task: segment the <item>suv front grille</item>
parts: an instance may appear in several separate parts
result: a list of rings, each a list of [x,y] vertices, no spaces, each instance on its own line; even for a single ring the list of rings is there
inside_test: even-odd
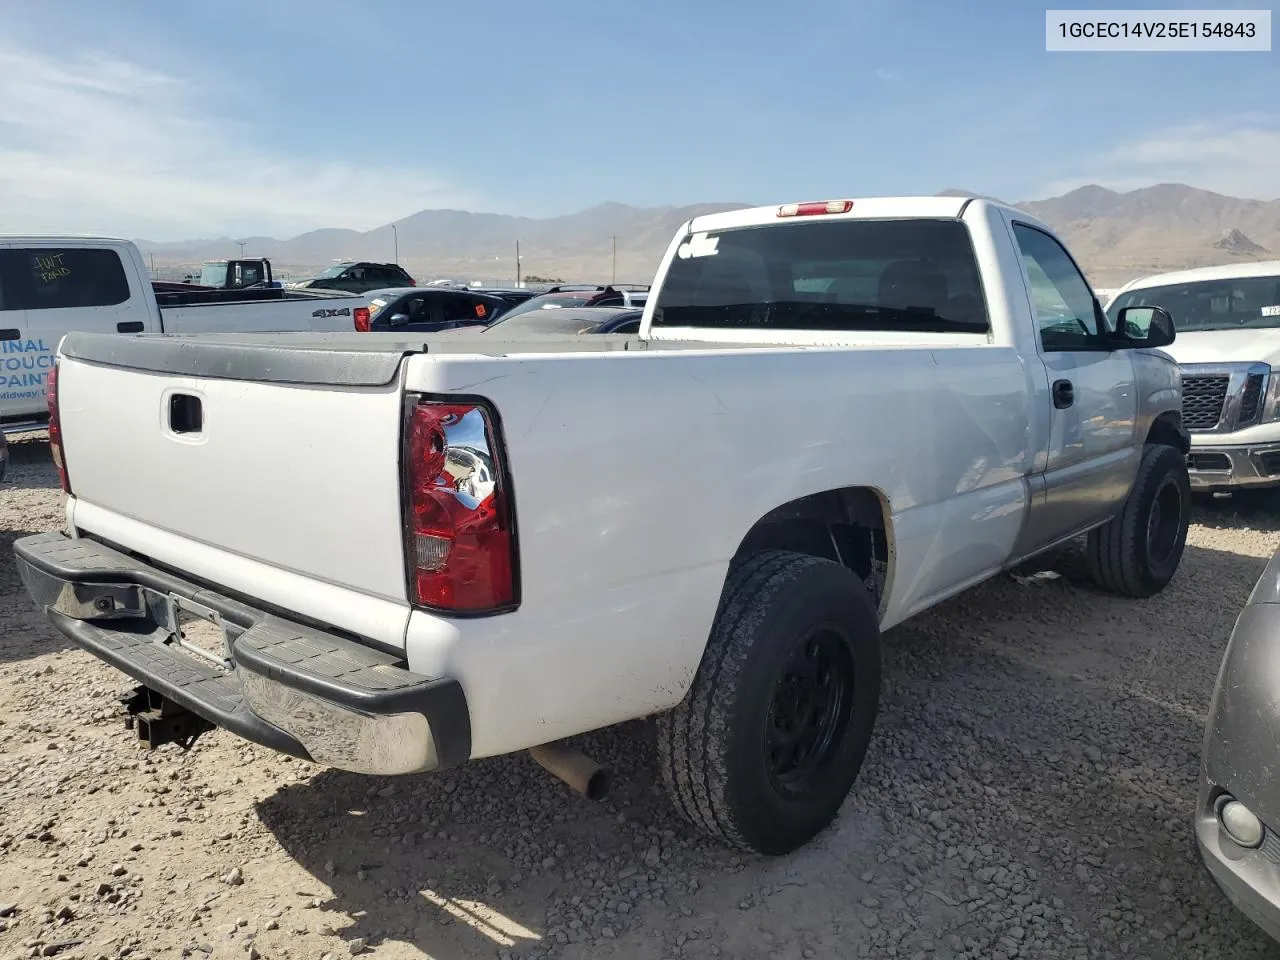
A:
[[[1188,430],[1203,430],[1215,428],[1220,420],[1229,383],[1229,375],[1184,375],[1182,379],[1183,393],[1182,403],[1183,423]]]

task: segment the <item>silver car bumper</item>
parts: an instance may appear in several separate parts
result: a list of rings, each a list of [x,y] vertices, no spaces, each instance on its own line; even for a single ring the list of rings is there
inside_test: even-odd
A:
[[[1194,491],[1224,491],[1234,488],[1280,486],[1280,442],[1238,446],[1193,446],[1188,456],[1189,480]]]

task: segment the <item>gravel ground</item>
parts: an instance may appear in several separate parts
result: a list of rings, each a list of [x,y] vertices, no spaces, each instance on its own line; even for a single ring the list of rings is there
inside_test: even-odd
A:
[[[577,797],[522,755],[477,763],[457,772],[413,778],[366,778],[293,762],[215,731],[185,754],[170,746],[148,754],[123,730],[112,700],[126,680],[54,634],[30,606],[7,556],[14,535],[61,526],[62,501],[43,441],[14,442],[12,475],[0,492],[0,956],[315,958],[368,953],[382,958],[546,956],[569,958],[768,957],[1039,958],[1280,957],[1280,951],[1229,906],[1200,866],[1191,831],[1202,721],[1220,656],[1238,610],[1280,537],[1280,494],[1220,503],[1199,511],[1181,572],[1163,596],[1142,604],[1098,595],[1071,576],[1030,581],[1001,577],[887,635],[883,713],[862,776],[836,825],[801,853],[778,861],[739,856],[697,838],[670,813],[652,775],[650,731],[641,723],[584,738],[587,748],[616,766],[615,792],[598,805]]]

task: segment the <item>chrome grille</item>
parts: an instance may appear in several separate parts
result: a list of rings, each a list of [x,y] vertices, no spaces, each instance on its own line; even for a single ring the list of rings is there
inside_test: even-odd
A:
[[[1183,423],[1188,430],[1215,428],[1220,420],[1230,379],[1228,375],[1218,375],[1184,375],[1182,379],[1183,398],[1182,403]]]

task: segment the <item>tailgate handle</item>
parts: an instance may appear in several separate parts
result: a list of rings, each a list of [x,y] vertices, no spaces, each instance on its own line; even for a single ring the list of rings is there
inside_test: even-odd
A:
[[[21,339],[21,332],[19,329],[9,328],[7,329],[0,329],[0,341],[8,341]]]
[[[187,394],[175,393],[170,395],[169,406],[169,421],[170,429],[176,434],[199,434],[202,429],[202,405],[199,397]]]
[[[117,323],[117,331],[121,333],[139,333],[143,331],[145,325],[140,321],[125,321]]]

